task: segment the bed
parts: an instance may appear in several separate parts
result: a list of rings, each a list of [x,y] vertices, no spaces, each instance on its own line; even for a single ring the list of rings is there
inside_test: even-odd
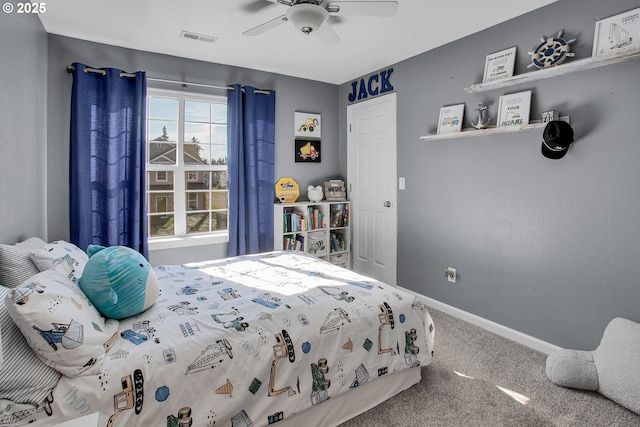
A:
[[[21,288],[30,300],[17,309],[21,310],[54,291],[57,297],[48,301],[27,324],[39,322],[37,335],[21,326],[24,337],[40,369],[39,402],[17,402],[5,393],[0,397],[0,425],[53,425],[98,412],[98,426],[235,426],[337,425],[420,381],[420,367],[431,363],[434,328],[426,306],[418,296],[300,252],[280,251],[181,265],[166,265],[153,268],[162,291],[152,307],[136,316],[120,320],[104,319],[78,320],[84,324],[82,347],[96,351],[88,365],[69,364],[73,370],[61,374],[47,352],[57,355],[65,341],[53,335],[70,335],[74,322],[54,322],[50,317],[52,308],[71,318],[73,310],[84,309],[73,317],[87,316],[88,308],[80,290],[74,288],[73,277],[58,290],[59,275],[51,272],[53,262],[38,266],[39,275],[50,274],[37,280],[21,277],[2,289],[9,307]],[[4,315],[1,326],[5,360],[2,370],[7,372],[7,331],[13,318]],[[22,248],[32,256],[38,252],[26,243]],[[66,342],[77,346],[78,337],[72,336]],[[81,251],[73,246],[74,258],[82,257]],[[41,325],[46,321],[53,326],[47,330]],[[53,352],[50,340],[60,348]],[[30,375],[20,372],[24,380]]]

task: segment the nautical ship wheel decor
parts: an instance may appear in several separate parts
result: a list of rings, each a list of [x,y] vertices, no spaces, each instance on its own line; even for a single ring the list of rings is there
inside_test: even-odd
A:
[[[540,39],[541,43],[536,48],[533,52],[528,52],[531,57],[532,63],[527,66],[527,68],[535,67],[539,69],[549,68],[560,64],[568,57],[572,57],[576,54],[570,52],[570,43],[574,42],[576,38],[566,41],[562,37],[564,31],[560,31],[556,37],[545,38],[544,36]]]

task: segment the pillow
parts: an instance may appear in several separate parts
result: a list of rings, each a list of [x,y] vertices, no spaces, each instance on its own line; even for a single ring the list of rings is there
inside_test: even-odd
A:
[[[10,316],[20,329],[29,344],[41,360],[61,373],[70,377],[97,373],[106,352],[117,338],[118,321],[112,320],[105,320],[78,287],[58,269],[51,269],[37,274],[5,296],[5,304]]]
[[[37,237],[31,237],[29,238],[24,240],[24,241],[16,243],[15,246],[25,250],[30,251],[29,252],[40,248],[47,244],[46,243],[45,241]]]
[[[46,242],[37,237],[33,237],[14,245],[0,244],[0,284],[10,288],[16,287],[39,271],[35,264],[30,260],[30,252],[45,246]]]
[[[16,403],[37,405],[43,402],[47,396],[56,385],[61,375],[58,371],[44,364],[30,347],[19,329],[10,316],[3,302],[7,294],[11,295],[11,289],[0,285],[0,330],[2,334],[2,342],[3,364],[0,370],[0,399],[5,399]]]
[[[39,271],[43,271],[51,269],[59,265],[63,265],[73,276],[75,282],[81,275],[88,258],[87,254],[75,245],[66,241],[60,240],[47,244],[43,247],[31,252],[30,258],[37,267]]]
[[[89,258],[79,282],[79,287],[104,316],[113,319],[122,319],[136,315],[144,311],[154,304],[159,295],[159,285],[156,275],[145,257],[138,252],[128,247],[122,246],[105,247],[97,245],[89,245],[88,250]]]

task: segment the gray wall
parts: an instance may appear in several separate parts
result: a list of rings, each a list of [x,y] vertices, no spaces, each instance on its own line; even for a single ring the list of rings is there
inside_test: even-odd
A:
[[[294,177],[301,187],[301,200],[306,199],[306,188],[311,184],[315,185],[322,184],[326,179],[338,177],[338,118],[337,99],[338,87],[334,85],[246,69],[121,48],[53,35],[49,35],[48,110],[48,127],[49,149],[47,155],[47,193],[57,195],[48,200],[49,239],[68,238],[68,163],[70,98],[72,79],[65,68],[74,62],[80,62],[93,67],[113,67],[128,71],[145,70],[150,77],[216,85],[238,83],[276,91],[276,151],[275,178],[286,176]],[[322,161],[318,163],[294,163],[294,114],[295,110],[322,114],[323,123],[322,146]],[[150,253],[151,264],[178,263],[225,257],[227,244],[154,251]],[[163,85],[150,81],[147,85],[169,89],[180,90],[180,85]],[[214,90],[210,92],[224,95],[226,91]]]
[[[528,51],[535,49],[541,36],[554,36],[564,28],[566,38],[578,37],[572,46],[576,59],[590,57],[595,21],[639,6],[638,1],[590,2],[563,0],[456,42],[393,65],[392,81],[398,96],[398,176],[406,177],[406,191],[398,191],[398,281],[399,285],[548,342],[570,348],[595,349],[609,320],[619,315],[640,322],[640,220],[640,145],[639,141],[640,63],[638,59],[610,66],[475,95],[468,94],[462,89],[482,80],[486,54],[517,45],[516,74],[530,72]],[[540,154],[542,131],[449,140],[419,141],[420,136],[435,132],[441,105],[466,103],[464,127],[469,127],[479,100],[491,102],[490,111],[495,116],[499,95],[532,89],[532,119],[539,119],[541,111],[554,109],[570,117],[577,138],[564,159],[551,161]],[[349,83],[340,86],[340,117],[345,120]],[[457,284],[448,283],[443,272],[448,265],[458,270]],[[340,153],[346,154],[346,126],[340,126]],[[346,176],[346,164],[341,163],[341,170]]]
[[[15,13],[0,13],[0,50],[2,57],[0,64],[0,134],[2,138],[0,145],[0,242],[12,243],[30,236],[46,237],[46,204],[45,179],[46,163],[44,154],[46,150],[46,101],[47,36],[37,16],[26,14],[19,15]]]

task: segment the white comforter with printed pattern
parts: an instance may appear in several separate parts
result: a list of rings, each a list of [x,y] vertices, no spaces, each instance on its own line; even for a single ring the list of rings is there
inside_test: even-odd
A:
[[[433,325],[424,303],[413,294],[357,274],[301,252],[274,252],[185,265],[155,267],[162,293],[153,307],[136,317],[120,321],[120,337],[109,350],[98,375],[70,378],[63,376],[47,402],[37,408],[15,413],[11,424],[19,425],[38,420],[37,425],[51,425],[99,411],[99,426],[264,426],[287,418],[352,390],[383,375],[430,363],[433,346]]]

